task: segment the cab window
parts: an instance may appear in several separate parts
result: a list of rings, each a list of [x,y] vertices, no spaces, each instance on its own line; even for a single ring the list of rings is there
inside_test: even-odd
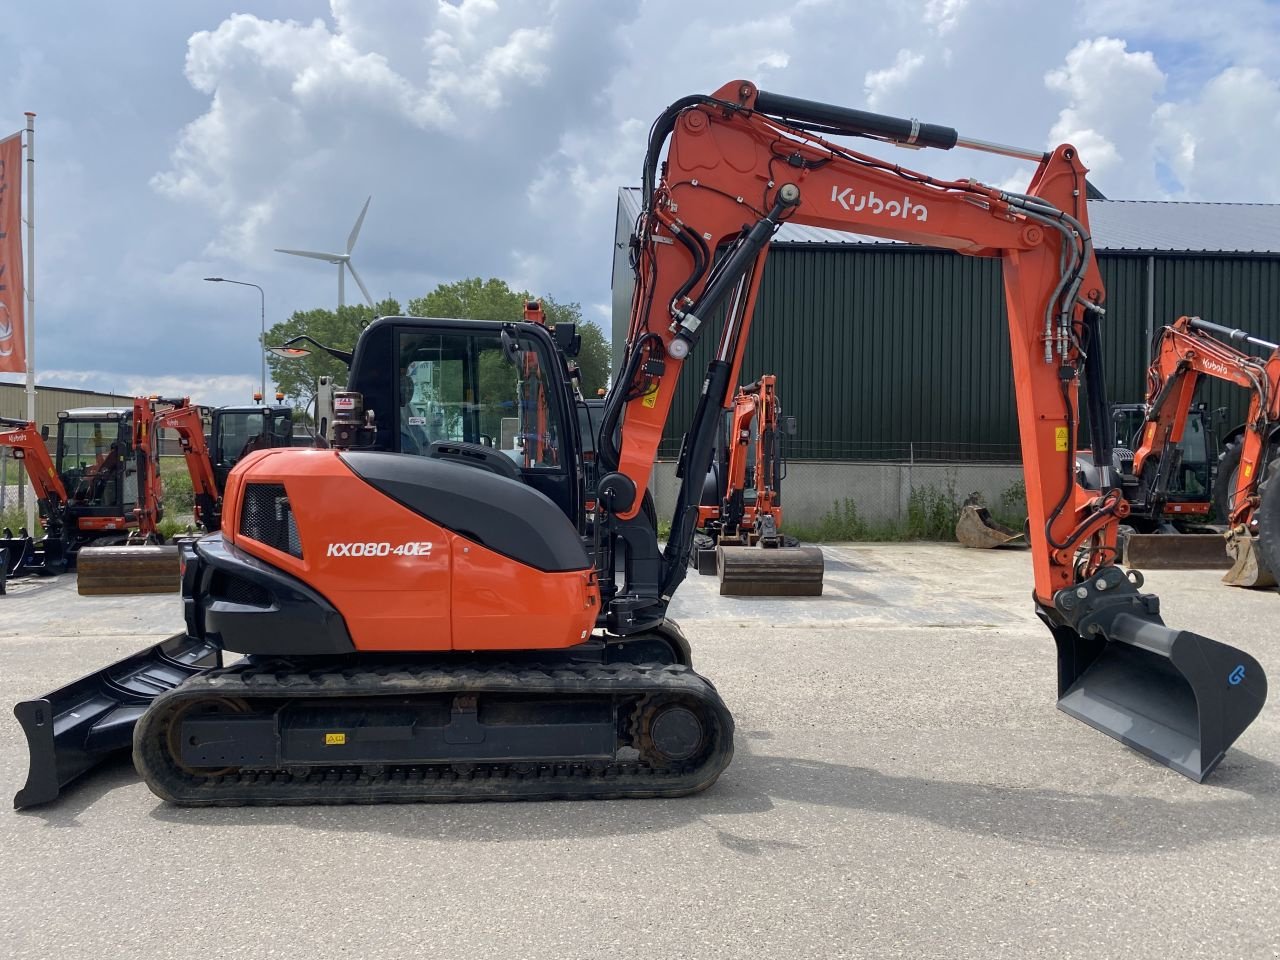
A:
[[[479,444],[499,451],[527,471],[563,471],[561,430],[542,355],[530,338],[510,335],[505,347],[501,335],[487,331],[403,332],[398,339],[399,371],[398,449],[405,453],[426,455],[432,443],[440,441]]]

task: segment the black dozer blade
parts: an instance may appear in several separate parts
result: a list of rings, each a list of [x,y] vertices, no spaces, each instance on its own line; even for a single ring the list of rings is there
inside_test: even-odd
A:
[[[1053,632],[1058,646],[1059,709],[1199,783],[1213,771],[1229,748],[1259,714],[1266,699],[1267,679],[1259,663],[1245,652],[1192,632],[1169,628],[1161,621],[1157,596],[1139,593],[1141,574],[1107,566],[1086,581],[1056,594],[1053,610],[1038,610]]]
[[[16,810],[56,800],[63,787],[115,753],[132,747],[134,726],[154,698],[193,677],[221,664],[218,649],[207,641],[179,635],[126,658],[37,699],[19,702],[13,710],[27,738],[30,759],[26,785],[13,797]]]

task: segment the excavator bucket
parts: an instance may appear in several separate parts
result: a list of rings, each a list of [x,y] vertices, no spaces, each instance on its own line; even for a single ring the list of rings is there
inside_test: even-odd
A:
[[[757,546],[717,546],[716,554],[720,596],[821,596],[823,587],[824,561],[821,549],[813,546],[771,547]]]
[[[219,651],[206,641],[178,635],[41,697],[18,703],[13,710],[26,736],[30,759],[26,784],[14,797],[14,807],[20,809],[55,800],[63,787],[115,753],[131,748],[134,727],[152,700],[193,676],[219,665]]]
[[[1058,649],[1059,709],[1195,781],[1202,782],[1217,765],[1231,745],[1258,715],[1266,699],[1267,681],[1260,664],[1246,652],[1198,634],[1165,626],[1153,607],[1142,607],[1149,594],[1126,606],[1128,595],[1137,598],[1136,590],[1128,590],[1123,573],[1114,567],[1093,582],[1086,581],[1079,590],[1089,595],[1078,602],[1087,605],[1096,594],[1097,582],[1107,578],[1105,589],[1117,594],[1121,603],[1105,615],[1071,626],[1051,623]]]
[[[180,565],[177,545],[127,545],[82,548],[77,557],[77,590],[80,595],[111,595],[165,593],[179,592],[180,586]]]
[[[1277,586],[1276,574],[1268,566],[1261,556],[1257,538],[1246,533],[1238,531],[1232,531],[1226,537],[1226,553],[1232,562],[1230,568],[1221,580],[1228,585],[1247,588],[1273,588]]]
[[[1129,533],[1123,542],[1123,562],[1124,566],[1148,569],[1223,569],[1231,565],[1232,559],[1228,553],[1221,535],[1212,533],[1191,534],[1162,533],[1150,534]]]
[[[1004,525],[992,518],[988,509],[973,503],[966,503],[961,510],[955,531],[956,539],[964,546],[973,548],[986,549],[1015,544],[1020,545],[1025,544],[1024,534]]]

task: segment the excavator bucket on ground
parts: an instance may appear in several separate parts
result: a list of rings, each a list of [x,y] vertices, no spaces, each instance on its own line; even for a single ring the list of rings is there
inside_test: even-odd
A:
[[[178,547],[174,545],[125,545],[81,548],[77,557],[77,590],[80,595],[106,595],[172,593],[180,590],[180,568]]]
[[[974,503],[966,503],[961,510],[955,532],[956,538],[963,546],[980,549],[986,549],[1009,545],[1025,546],[1025,538],[1022,532],[1016,531],[1002,524],[994,519],[987,508]]]
[[[1058,646],[1059,709],[1195,781],[1200,783],[1212,772],[1230,746],[1259,714],[1266,698],[1267,681],[1259,662],[1243,651],[1189,631],[1171,629],[1158,617],[1158,598],[1138,592],[1142,575],[1110,566],[1094,578],[1059,593],[1054,605],[1069,614],[1073,608],[1087,612],[1069,627],[1047,620]]]
[[[26,784],[14,797],[14,807],[19,809],[53,801],[68,783],[116,753],[131,748],[135,724],[154,698],[220,663],[219,651],[210,642],[180,635],[117,662],[42,697],[18,703],[13,710],[27,738],[30,760]]]
[[[1148,569],[1224,569],[1232,564],[1222,536],[1214,533],[1163,533],[1147,534],[1131,533],[1124,539],[1122,551],[1124,566]]]
[[[1258,547],[1258,538],[1242,531],[1233,531],[1227,534],[1225,551],[1231,562],[1230,568],[1221,579],[1228,585],[1249,588],[1273,588],[1277,586],[1276,574],[1265,562]]]
[[[821,549],[813,546],[783,546],[767,547],[760,544],[754,546],[718,546],[715,551],[720,596],[821,596],[823,587],[824,561]]]

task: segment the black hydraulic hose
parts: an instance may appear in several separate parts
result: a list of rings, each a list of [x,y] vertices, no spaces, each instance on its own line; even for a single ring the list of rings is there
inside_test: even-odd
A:
[[[679,116],[683,111],[691,107],[716,101],[704,95],[693,95],[679,99],[666,108],[655,121],[651,129],[644,162],[642,177],[642,204],[644,209],[649,210],[657,179],[658,158],[663,144],[672,131]]]

